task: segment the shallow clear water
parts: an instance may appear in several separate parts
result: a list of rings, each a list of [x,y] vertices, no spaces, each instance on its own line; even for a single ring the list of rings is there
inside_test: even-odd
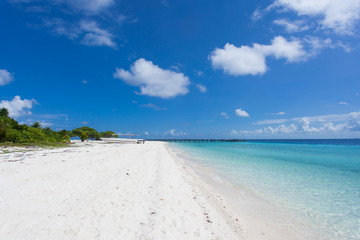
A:
[[[287,140],[285,141],[247,142],[233,143],[174,143],[173,146],[183,151],[194,160],[204,166],[216,169],[219,174],[234,184],[247,189],[267,200],[286,209],[306,221],[321,233],[332,239],[342,240],[347,239],[360,239],[360,140],[340,140],[302,141]]]

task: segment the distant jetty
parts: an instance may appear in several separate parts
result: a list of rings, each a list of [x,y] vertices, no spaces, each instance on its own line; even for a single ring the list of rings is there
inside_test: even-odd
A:
[[[172,142],[191,142],[195,143],[199,142],[243,142],[246,140],[242,139],[147,139],[147,141],[155,141]]]

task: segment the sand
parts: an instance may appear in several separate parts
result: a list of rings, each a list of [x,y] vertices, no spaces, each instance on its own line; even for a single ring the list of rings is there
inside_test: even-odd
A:
[[[198,175],[161,142],[148,142],[144,144],[105,144],[92,142],[67,148],[30,151],[3,152],[0,156],[0,239],[4,240],[58,239],[275,239],[299,239],[295,233],[269,228],[263,224],[253,225],[230,206],[219,192],[214,191],[214,188],[204,182],[202,177]]]

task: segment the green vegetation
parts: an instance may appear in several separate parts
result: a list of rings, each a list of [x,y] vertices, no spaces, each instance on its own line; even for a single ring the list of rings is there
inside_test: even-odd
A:
[[[92,139],[99,140],[101,136],[100,137],[100,133],[93,128],[88,127],[86,126],[82,126],[84,127],[73,129],[72,132],[74,136],[76,136],[80,137],[81,141],[83,141],[89,138]]]
[[[98,140],[102,137],[118,137],[115,133],[111,131],[102,132],[100,133],[93,128],[88,127],[84,126],[80,128],[73,129],[72,131],[63,130],[55,131],[48,127],[42,128],[40,123],[36,122],[29,126],[25,124],[20,124],[15,120],[9,116],[9,111],[5,108],[0,108],[0,140],[1,146],[15,144],[27,145],[35,144],[38,146],[42,145],[46,146],[47,145],[60,146],[64,144],[69,143],[71,137],[79,137],[83,142],[87,139],[91,139]]]
[[[118,135],[116,134],[112,131],[104,131],[106,132],[101,132],[100,134],[101,138],[118,138]]]
[[[9,113],[7,109],[5,108],[1,108],[0,111],[0,117],[9,117]]]
[[[81,132],[79,138],[80,136],[80,138],[82,142],[86,140],[87,138],[88,140],[88,136],[86,132]]]

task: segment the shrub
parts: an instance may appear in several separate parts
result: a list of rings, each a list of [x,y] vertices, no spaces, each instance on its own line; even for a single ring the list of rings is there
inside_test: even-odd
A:
[[[22,132],[18,131],[20,130],[13,129],[9,129],[8,135],[6,140],[9,142],[15,143],[19,143],[26,142],[23,136]]]
[[[102,138],[116,138],[119,136],[117,135],[112,131],[104,131],[106,132],[101,132],[100,135]]]

